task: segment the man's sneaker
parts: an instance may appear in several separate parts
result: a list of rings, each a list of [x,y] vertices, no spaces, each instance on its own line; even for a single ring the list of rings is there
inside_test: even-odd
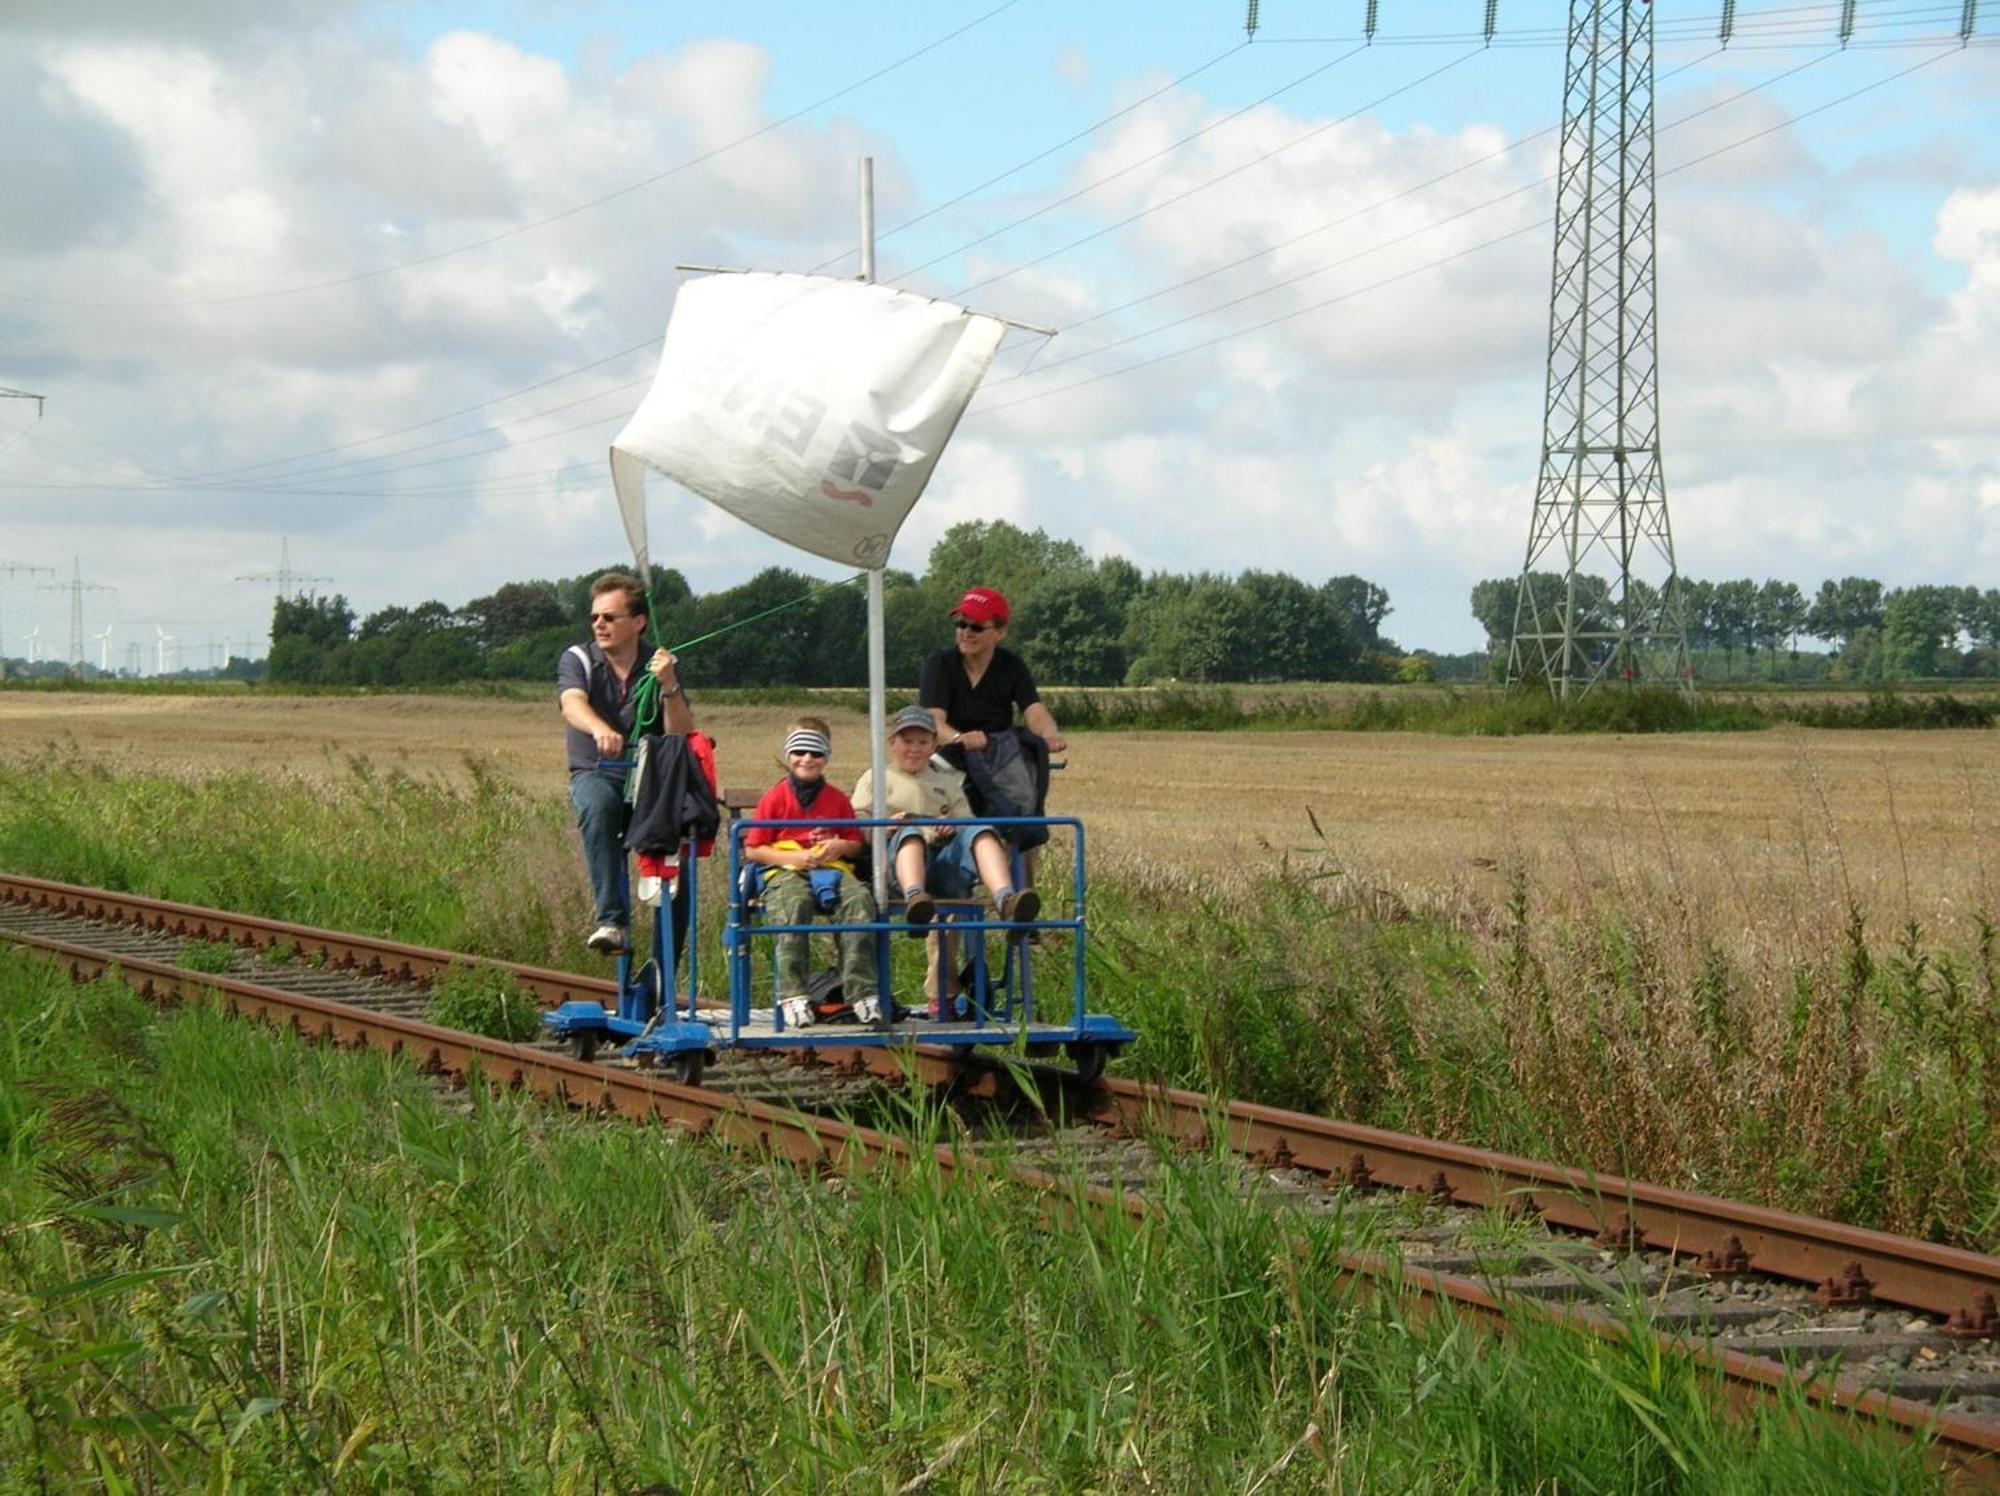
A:
[[[811,1026],[816,1021],[811,1000],[803,995],[780,1000],[778,1004],[785,1026],[789,1028],[803,1028]]]
[[[924,890],[915,890],[908,894],[906,900],[906,918],[909,928],[907,933],[913,937],[920,936],[924,933],[924,927],[929,925],[935,917],[936,907],[934,899]]]
[[[587,947],[596,952],[608,954],[621,952],[629,948],[626,927],[614,923],[606,922],[598,925],[586,938]]]
[[[1039,893],[1032,888],[1011,892],[999,902],[996,910],[1001,921],[1012,924],[1029,924],[1037,918],[1041,905]],[[1010,938],[1019,939],[1024,932],[1011,932]]]
[[[860,1025],[881,1029],[888,1027],[887,1016],[878,997],[872,995],[857,999],[852,1006],[855,1019]]]

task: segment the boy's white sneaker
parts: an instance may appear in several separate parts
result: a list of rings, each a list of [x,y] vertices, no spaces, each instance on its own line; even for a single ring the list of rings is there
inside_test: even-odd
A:
[[[878,997],[868,996],[856,1000],[852,1006],[856,1021],[862,1025],[880,1028],[886,1026],[883,1021],[884,1014],[881,1002]]]
[[[793,1028],[802,1028],[811,1026],[815,1020],[810,1000],[803,996],[782,999],[779,1006],[785,1026]]]

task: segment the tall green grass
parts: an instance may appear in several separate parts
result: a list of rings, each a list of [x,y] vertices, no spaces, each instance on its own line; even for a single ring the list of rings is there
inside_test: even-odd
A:
[[[1440,1317],[1406,1320],[1393,1298],[1362,1299],[1335,1271],[1337,1253],[1368,1238],[1356,1215],[1291,1213],[1244,1195],[1226,1163],[1168,1160],[1160,1212],[1141,1221],[1081,1202],[1051,1218],[1044,1200],[995,1179],[950,1180],[925,1162],[904,1173],[835,1180],[474,1089],[469,1109],[447,1107],[402,1063],[269,1034],[200,1007],[159,1014],[113,979],[78,989],[48,965],[0,951],[0,1486],[7,1490],[964,1491],[968,1490],[1813,1492],[1936,1490],[1919,1459],[1783,1405],[1741,1425],[1717,1423],[1715,1385],[1678,1356],[1563,1336],[1529,1323],[1497,1344]],[[904,1125],[915,1139],[936,1137],[943,1120],[914,1106]]]
[[[1739,948],[1717,920],[1655,890],[1565,910],[1533,898],[1518,877],[1503,909],[1425,911],[1310,859],[1233,892],[1100,876],[1092,883],[1090,1007],[1122,1016],[1142,1037],[1118,1067],[1180,1085],[1596,1168],[1989,1251],[2000,1250],[2000,940],[1989,912],[1966,948],[1937,942],[1917,926],[1882,931],[1835,907],[1796,912],[1785,942]],[[112,774],[80,763],[0,764],[0,867],[584,971],[608,969],[576,943],[590,910],[562,806],[535,801],[481,774],[462,791],[359,770],[329,785],[228,775],[191,783]],[[723,978],[711,887],[701,936],[706,995],[719,997]],[[895,939],[901,1000],[916,1004],[922,945]],[[1066,995],[1066,967],[1045,953],[1039,988],[1044,1003]],[[1067,884],[1057,857],[1042,880],[1053,896]]]
[[[343,776],[313,778],[228,772],[182,777],[121,774],[94,758],[51,755],[0,764],[0,867],[54,879],[388,936],[410,942],[540,964],[580,961],[590,908],[565,802],[527,795],[468,758],[468,783],[461,788],[378,771],[364,760],[350,760]]]
[[[1465,926],[1410,909],[1392,896],[1305,868],[1261,880],[1243,897],[1093,884],[1092,1005],[1121,1015],[1141,1036],[1126,1066],[1202,1089],[1731,1196],[1990,1252],[2000,1251],[2000,951],[1991,919],[1980,919],[1969,950],[1929,941],[1919,926],[1872,932],[1856,912],[1823,943],[1737,952],[1681,909],[1629,905],[1558,912],[1538,906],[1520,879],[1496,924]]]

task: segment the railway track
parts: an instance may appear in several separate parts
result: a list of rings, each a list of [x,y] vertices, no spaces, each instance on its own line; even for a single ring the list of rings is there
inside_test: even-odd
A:
[[[504,970],[543,1004],[613,998],[607,981],[0,873],[0,939],[41,951],[82,979],[116,965],[139,991],[161,1002],[211,992],[241,1014],[352,1046],[380,1046],[454,1082],[478,1073],[576,1107],[666,1124],[816,1166],[872,1170],[908,1156],[911,1144],[855,1122],[888,1085],[915,1081],[953,1095],[968,1123],[963,1140],[938,1152],[943,1168],[1005,1168],[1028,1184],[1066,1193],[1073,1165],[1100,1206],[1143,1212],[1166,1153],[1204,1149],[1231,1161],[1245,1189],[1301,1210],[1342,1210],[1385,1246],[1347,1260],[1350,1272],[1499,1319],[1526,1306],[1590,1335],[1629,1334],[1630,1305],[1749,1395],[1794,1383],[1824,1405],[1853,1409],[1905,1434],[1929,1433],[1946,1464],[1968,1485],[2000,1490],[2000,1258],[1580,1170],[1271,1108],[1112,1079],[1084,1088],[1051,1071],[1003,1065],[951,1049],[843,1050],[838,1065],[729,1051],[700,1087],[683,1087],[619,1061],[584,1063],[550,1043],[514,1045],[428,1024],[421,1018],[431,981],[457,966]],[[228,972],[196,972],[177,964],[189,941],[232,946]],[[1039,1105],[1022,1104],[1022,1085],[1040,1089]]]

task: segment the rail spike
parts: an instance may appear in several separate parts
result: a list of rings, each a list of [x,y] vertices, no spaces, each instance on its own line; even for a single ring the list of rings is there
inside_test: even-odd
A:
[[[1826,1278],[1813,1293],[1813,1299],[1824,1308],[1865,1306],[1874,1302],[1874,1284],[1859,1261],[1850,1261],[1839,1274]]]
[[[1286,1136],[1279,1134],[1271,1145],[1252,1155],[1252,1162],[1258,1169],[1275,1172],[1289,1170],[1294,1166],[1295,1156]]]
[[[1734,1278],[1748,1274],[1752,1271],[1750,1257],[1738,1235],[1730,1234],[1719,1249],[1712,1249],[1702,1254],[1699,1269],[1706,1276],[1716,1279]]]
[[[1353,1156],[1342,1176],[1343,1183],[1353,1190],[1362,1190],[1372,1187],[1374,1175],[1363,1154],[1357,1152]]]
[[[1640,1250],[1644,1244],[1644,1231],[1629,1212],[1625,1212],[1596,1236],[1595,1240],[1598,1245],[1608,1250],[1630,1253]]]
[[[2000,1337],[2000,1308],[1993,1293],[1983,1289],[1975,1292],[1971,1306],[1954,1311],[1941,1328],[1944,1334],[1960,1338]]]

